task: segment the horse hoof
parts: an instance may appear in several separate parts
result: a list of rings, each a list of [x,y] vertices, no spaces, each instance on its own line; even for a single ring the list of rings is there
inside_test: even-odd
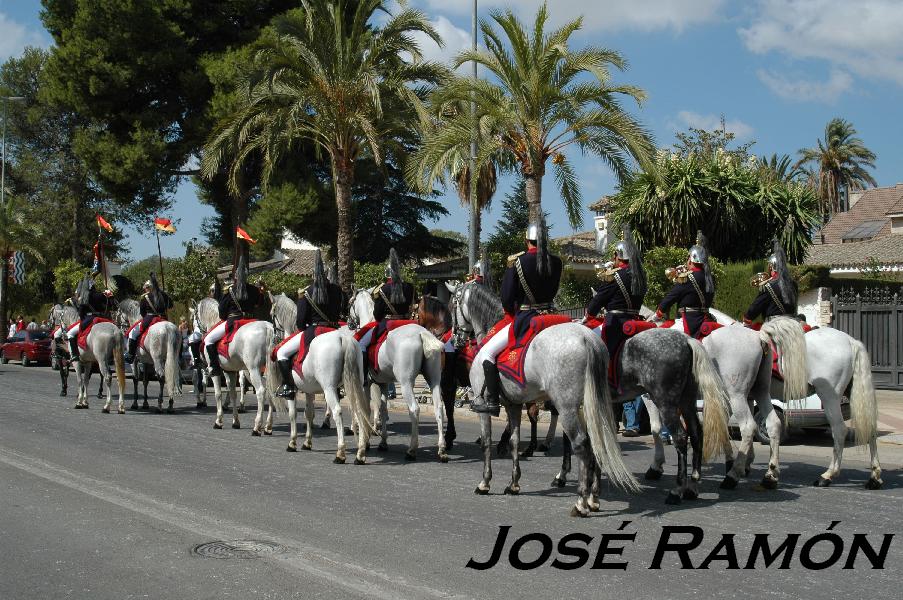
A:
[[[261,432],[256,430],[252,430],[251,435],[254,437],[259,437],[261,436]],[[233,424],[233,428],[238,428],[234,426]]]
[[[124,408],[120,408],[117,410],[118,414],[125,414],[126,412]]]
[[[645,474],[645,480],[655,481],[660,480],[662,476],[662,471],[657,470],[650,467]]]
[[[685,489],[682,496],[682,500],[688,500],[690,501],[698,499],[698,492],[689,489]]]
[[[198,409],[205,408],[207,407],[207,403],[205,402],[200,402],[196,404],[196,408]]]
[[[215,428],[213,429],[223,429],[223,425],[222,424],[214,423],[213,427]]]
[[[570,512],[570,516],[576,518],[585,518],[589,516],[588,510],[587,512],[580,511],[575,505]]]
[[[778,481],[772,477],[766,476],[762,480],[760,484],[762,488],[769,490],[773,490],[777,489],[778,485]]]
[[[326,430],[330,428],[329,423],[328,421],[324,421],[321,425],[321,429],[322,429]]]
[[[311,451],[312,449],[312,444],[305,443],[303,444],[302,445],[302,449],[307,451]]]
[[[344,430],[344,435],[349,436],[355,435],[352,429],[348,427],[345,427]]]
[[[365,460],[360,458],[355,457],[354,464],[357,465],[362,465],[366,464]]]
[[[879,479],[872,477],[867,482],[865,485],[865,488],[871,490],[876,490],[881,489],[883,485],[883,481]]]
[[[377,446],[377,450],[381,452],[384,452],[388,451],[388,446],[386,442],[379,442],[381,443]]]
[[[518,495],[519,493],[519,489],[513,488],[510,486],[508,486],[504,489],[503,494],[506,495]]]
[[[297,448],[292,446],[288,446],[286,449],[287,453],[288,452],[294,453],[297,452]]]
[[[240,414],[244,414],[246,413],[246,409],[244,407],[240,407],[237,412]]]
[[[417,458],[416,451],[407,451],[405,454],[405,459],[406,461],[413,462],[417,460]]]
[[[106,408],[102,408],[101,412],[104,414],[110,414],[110,409],[105,407]]]
[[[138,410],[138,405],[139,404],[135,403],[129,407],[129,410],[136,411],[134,410]]]
[[[149,409],[149,405],[146,401],[141,407],[142,410],[147,410]]]
[[[813,482],[813,486],[818,487],[829,487],[831,484],[831,480],[823,478],[824,477],[819,477],[818,479]]]
[[[732,477],[728,476],[722,481],[720,485],[720,489],[731,490],[735,489],[738,484],[738,480]]]
[[[271,436],[273,435],[273,431],[271,430],[265,430],[264,429],[263,434],[267,436]]]
[[[168,408],[166,411],[167,414],[175,414],[175,410],[172,408]]]
[[[734,462],[733,460],[729,460],[725,461],[725,472],[726,474],[730,472],[732,470]]]
[[[488,488],[484,489],[478,486],[473,492],[477,495],[488,495],[490,490]]]
[[[233,423],[232,426],[233,429],[240,429],[241,427],[239,423]]]
[[[333,463],[336,464],[345,464],[345,458],[336,456],[333,460]]]
[[[668,505],[679,505],[683,502],[681,496],[673,492],[669,492],[668,496],[666,497],[665,504]]]
[[[442,463],[448,463],[449,459],[449,455],[440,452],[439,457],[439,461]]]

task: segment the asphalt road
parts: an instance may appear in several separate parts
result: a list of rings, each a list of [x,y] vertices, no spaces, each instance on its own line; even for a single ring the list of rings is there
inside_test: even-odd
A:
[[[420,459],[415,464],[403,461],[409,428],[406,414],[393,412],[389,453],[371,452],[366,466],[333,464],[335,432],[316,430],[313,452],[286,453],[287,425],[283,417],[272,437],[251,437],[252,414],[243,414],[242,430],[213,430],[213,411],[198,412],[189,394],[177,401],[177,414],[100,414],[101,401],[93,398],[90,411],[72,410],[73,397],[59,398],[56,376],[48,369],[7,365],[0,372],[0,599],[81,598],[122,600],[129,598],[502,598],[853,598],[898,597],[903,578],[901,446],[882,445],[885,490],[865,491],[865,453],[848,449],[844,469],[833,487],[819,490],[808,485],[822,472],[831,454],[827,436],[782,449],[782,483],[777,491],[758,490],[765,447],[760,445],[753,475],[732,492],[718,489],[724,465],[706,466],[699,500],[669,507],[662,502],[673,481],[675,454],[669,447],[665,478],[633,496],[606,489],[601,512],[583,520],[569,517],[576,485],[557,490],[549,485],[559,464],[560,442],[552,454],[523,461],[522,494],[516,497],[500,495],[508,479],[510,460],[497,460],[492,494],[483,498],[472,493],[482,470],[476,446],[477,422],[469,417],[459,421],[459,441],[447,465],[437,462],[432,412],[423,411]],[[769,533],[773,549],[791,533],[802,534],[788,568],[727,569],[730,560],[714,560],[706,570],[682,568],[677,553],[666,553],[659,569],[650,569],[665,526],[697,526],[705,535],[700,545],[687,556],[696,568],[726,534],[732,534],[740,567],[745,566],[755,534]],[[548,560],[533,570],[516,570],[507,559],[512,540],[531,533],[547,534],[555,548]],[[801,565],[802,546],[833,523],[842,545],[841,559],[822,571]],[[893,534],[883,570],[874,570],[862,554],[852,569],[843,570],[855,534],[865,534],[877,549],[884,534]],[[192,550],[202,543],[237,540],[258,541],[257,559],[211,559]],[[556,552],[562,536],[581,533],[590,536],[588,563],[575,571],[553,568],[552,560],[574,561]],[[615,533],[628,520],[622,533],[637,533],[635,543],[609,541],[609,547],[624,546],[623,555],[608,555],[606,562],[628,562],[625,570],[592,569],[602,535]],[[622,447],[634,472],[641,476],[651,459],[648,437],[623,441]],[[501,526],[512,526],[497,567],[482,571],[466,568],[469,559],[487,560]],[[542,541],[523,544],[519,558],[528,563],[542,554]],[[818,562],[831,553],[827,542],[808,553]]]

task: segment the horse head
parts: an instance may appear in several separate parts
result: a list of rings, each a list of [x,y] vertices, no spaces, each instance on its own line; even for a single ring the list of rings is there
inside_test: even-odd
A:
[[[352,330],[356,330],[362,325],[366,324],[374,320],[374,303],[372,297],[372,292],[377,288],[367,289],[359,289],[353,288],[357,291],[354,291],[349,304],[348,327]]]

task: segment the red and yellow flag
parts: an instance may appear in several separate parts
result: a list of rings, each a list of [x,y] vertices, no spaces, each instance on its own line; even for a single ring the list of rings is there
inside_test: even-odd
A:
[[[111,224],[106,221],[100,214],[96,215],[96,219],[98,226],[104,229],[108,232],[112,232],[113,228]]]
[[[244,240],[252,244],[256,244],[256,240],[255,240],[244,230],[240,227],[236,227],[236,238]]]
[[[155,228],[158,230],[170,233],[175,233],[176,229],[169,218],[155,218],[154,221]]]

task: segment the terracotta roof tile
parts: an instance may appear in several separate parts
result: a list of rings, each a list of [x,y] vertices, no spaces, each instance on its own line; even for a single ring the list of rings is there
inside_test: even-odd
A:
[[[565,262],[591,264],[604,261],[603,255],[596,250],[596,235],[595,230],[590,230],[563,237],[555,238],[552,241],[560,247]]]
[[[836,244],[841,242],[843,237],[857,226],[866,221],[884,220],[891,209],[903,203],[903,183],[895,186],[869,189],[862,191],[859,199],[851,209],[844,212],[836,213],[820,232],[825,244]],[[888,218],[883,227],[876,233],[875,238],[883,237],[891,234],[890,220]]]
[[[903,235],[895,234],[867,241],[837,244],[817,244],[810,247],[804,263],[811,265],[821,265],[835,267],[860,267],[867,266],[870,259],[874,259],[880,265],[898,265],[903,264]]]

